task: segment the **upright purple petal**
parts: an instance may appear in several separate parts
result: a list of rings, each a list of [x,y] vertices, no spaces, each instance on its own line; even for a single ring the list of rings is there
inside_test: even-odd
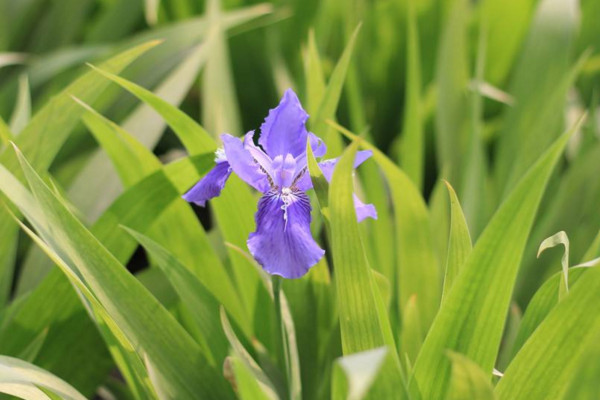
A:
[[[296,175],[296,161],[291,154],[287,154],[285,157],[281,156],[276,156],[273,160],[272,168],[273,170],[273,180],[276,185],[281,188],[289,188],[293,182]]]
[[[244,148],[249,151],[254,159],[262,168],[271,178],[274,174],[272,168],[273,161],[263,150],[254,144],[254,131],[250,131],[245,135],[243,140]]]
[[[187,192],[181,197],[186,201],[194,203],[200,206],[205,207],[206,201],[218,196],[219,196],[224,186],[232,171],[228,162],[224,160],[220,161],[217,161],[216,165],[197,183]]]
[[[300,102],[293,90],[288,89],[284,94],[278,106],[270,111],[264,122],[261,126],[261,132],[259,143],[270,157],[274,158],[279,155],[291,154],[296,157],[305,151],[306,144],[308,133],[305,126],[308,115],[302,107]]]
[[[293,185],[294,189],[300,191],[305,192],[313,188],[312,182],[308,168],[305,163],[305,167],[299,169],[297,168],[296,176]]]
[[[324,252],[314,240],[310,232],[311,208],[308,196],[300,191],[285,197],[272,193],[264,195],[258,203],[258,210],[255,216],[256,222],[256,231],[250,234],[247,244],[251,253],[268,273],[290,279],[301,277],[324,256]]]
[[[234,172],[244,181],[258,190],[264,193],[268,192],[270,189],[269,179],[267,174],[255,160],[249,151],[245,148],[242,140],[227,134],[222,134],[221,138],[223,142],[225,154],[230,165]]]

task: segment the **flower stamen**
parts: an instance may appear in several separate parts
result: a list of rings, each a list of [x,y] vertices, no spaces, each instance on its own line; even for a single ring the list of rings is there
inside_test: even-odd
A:
[[[293,190],[292,189],[288,187],[284,187],[281,191],[280,197],[283,203],[284,204],[280,207],[284,212],[284,232],[285,230],[286,232],[288,219],[287,210],[289,206],[292,202],[294,198]]]

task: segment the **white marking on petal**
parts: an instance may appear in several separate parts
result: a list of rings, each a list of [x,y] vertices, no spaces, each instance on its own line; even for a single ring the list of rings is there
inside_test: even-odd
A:
[[[225,152],[224,148],[218,148],[215,152],[215,162],[218,162],[216,163],[227,161],[226,153]]]
[[[280,207],[284,212],[284,232],[287,228],[287,224],[288,220],[287,209],[292,202],[294,201],[295,197],[291,188],[287,187],[283,187],[285,188],[282,188],[280,197],[283,203],[284,204]]]

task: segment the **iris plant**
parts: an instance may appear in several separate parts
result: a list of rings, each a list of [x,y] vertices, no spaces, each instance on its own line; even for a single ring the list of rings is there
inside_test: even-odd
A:
[[[263,194],[258,203],[258,209],[255,215],[256,231],[250,234],[247,245],[251,253],[268,273],[286,278],[300,278],[323,257],[324,252],[315,241],[310,233],[311,213],[310,200],[306,193],[312,186],[307,164],[306,151],[307,139],[316,158],[326,154],[326,147],[322,140],[307,130],[305,125],[308,115],[302,107],[295,93],[288,88],[277,107],[271,110],[260,128],[261,133],[256,146],[252,130],[241,139],[225,134],[220,135],[224,146],[216,152],[215,167],[182,197],[186,200],[205,207],[206,201],[219,195],[231,173],[235,172],[240,178]],[[376,219],[377,215],[374,205],[362,203],[355,195],[354,200],[358,222],[368,217]],[[318,163],[324,176],[329,182],[338,159],[329,159]],[[359,151],[354,164],[355,168],[371,156],[371,151]]]

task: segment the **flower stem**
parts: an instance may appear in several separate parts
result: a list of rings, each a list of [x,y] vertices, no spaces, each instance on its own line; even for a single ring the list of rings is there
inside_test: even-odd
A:
[[[287,386],[290,390],[290,399],[291,397],[291,378],[290,374],[291,372],[289,363],[290,361],[288,344],[285,326],[282,315],[281,300],[281,290],[282,278],[278,276],[273,276],[272,281],[274,301],[276,321],[279,333],[277,341],[277,346],[283,356],[283,361],[285,369],[285,374]]]

